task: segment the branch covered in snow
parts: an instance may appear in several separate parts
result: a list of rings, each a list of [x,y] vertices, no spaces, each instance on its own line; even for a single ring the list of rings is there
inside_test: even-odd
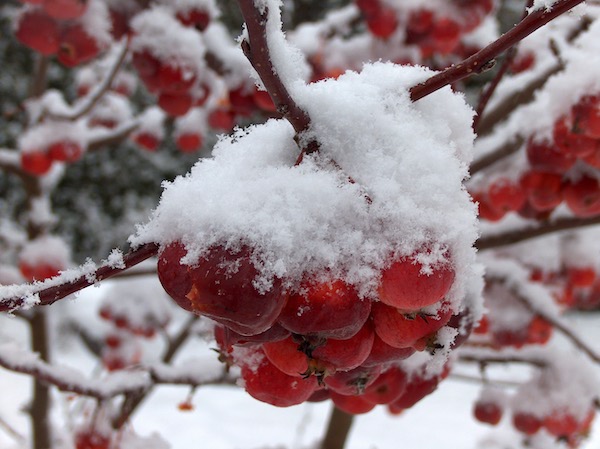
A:
[[[73,393],[102,400],[110,399],[117,396],[135,394],[146,391],[159,384],[198,386],[213,384],[233,384],[234,380],[223,370],[207,370],[200,364],[194,361],[188,362],[176,367],[159,364],[151,365],[132,370],[110,373],[100,379],[88,379],[78,371],[67,367],[52,365],[40,359],[34,354],[19,348],[11,344],[5,344],[0,347],[0,366],[14,372],[31,375],[43,383],[57,387],[60,391]]]
[[[68,270],[60,275],[42,282],[35,282],[31,284],[22,285],[0,286],[0,311],[9,311],[33,305],[49,305],[69,295],[105,279],[112,277],[156,255],[158,251],[158,246],[154,244],[147,244],[139,247],[122,256],[117,261],[112,258],[98,268],[93,265],[88,264],[77,270]]]

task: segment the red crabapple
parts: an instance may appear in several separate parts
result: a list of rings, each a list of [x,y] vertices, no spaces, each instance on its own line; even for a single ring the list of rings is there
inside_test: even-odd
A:
[[[318,387],[316,377],[312,376],[305,378],[290,376],[284,373],[276,367],[263,355],[262,359],[257,362],[254,360],[250,363],[242,365],[241,372],[245,390],[253,397],[258,400],[279,407],[286,407],[299,404],[306,401]],[[255,359],[256,355],[250,358]],[[259,351],[257,355],[262,355]]]
[[[386,343],[391,346],[399,348],[414,347],[421,340],[425,337],[431,336],[446,324],[450,319],[452,312],[446,308],[442,308],[436,316],[427,316],[422,313],[405,314],[394,308],[380,302],[373,304],[372,311],[373,321],[377,335]],[[419,347],[417,350],[424,349]]]
[[[395,261],[387,268],[383,270],[378,291],[380,301],[396,308],[408,311],[415,311],[440,301],[448,292],[454,280],[455,274],[454,270],[448,262],[433,265],[427,273],[424,266],[413,256],[401,258]]]
[[[45,13],[42,9],[37,8],[25,11],[18,19],[15,34],[16,38],[24,45],[46,56],[52,55],[58,52],[60,44],[59,40],[60,30],[59,23]]]
[[[577,104],[573,106],[572,111],[574,126],[577,131],[593,139],[600,139],[600,96],[597,95],[593,96],[584,96]]]
[[[75,449],[109,449],[111,445],[110,437],[100,433],[94,429],[89,429],[87,430],[78,432],[75,436]]]
[[[362,395],[365,391],[366,388],[373,384],[380,375],[382,370],[382,366],[376,366],[368,367],[361,366],[345,371],[338,371],[331,375],[326,376],[324,379],[325,384],[330,390],[343,395]]]
[[[377,404],[387,404],[392,402],[399,398],[404,392],[407,386],[407,375],[405,371],[399,367],[395,366],[392,366],[378,376],[376,380],[366,387],[363,397],[370,402]]]
[[[578,217],[589,217],[594,216],[600,213],[600,185],[598,181],[595,177],[586,176],[582,176],[578,181],[568,181],[565,185],[563,191],[563,197],[570,210]]]
[[[514,427],[521,432],[527,435],[532,435],[538,432],[541,427],[543,423],[541,419],[529,413],[521,412],[515,412],[513,416],[512,422]]]
[[[479,421],[485,423],[492,425],[497,425],[500,421],[502,417],[503,411],[501,407],[498,403],[494,402],[486,401],[482,400],[478,400],[474,405],[473,413],[475,418]]]
[[[180,134],[176,139],[176,144],[179,149],[183,152],[187,153],[192,152],[199,150],[202,146],[203,142],[202,135],[197,132],[186,132]]]
[[[74,162],[80,159],[83,154],[83,150],[79,144],[75,142],[68,140],[64,140],[53,143],[49,146],[47,151],[51,159],[62,162]]]
[[[97,56],[100,50],[99,46],[95,38],[87,32],[81,23],[74,23],[66,27],[62,32],[60,38],[60,46],[57,57],[60,62],[67,67],[74,67],[80,64],[87,62]]]
[[[367,320],[371,309],[371,302],[367,299],[359,298],[357,292],[353,286],[336,279],[328,282],[306,282],[301,286],[300,293],[290,294],[286,305],[279,316],[278,321],[282,326],[294,333],[339,339],[347,339],[356,334]]]
[[[368,401],[361,396],[347,395],[343,395],[333,391],[330,393],[332,402],[334,403],[336,407],[345,412],[351,414],[361,414],[366,413],[370,411],[374,408],[376,404]]]
[[[193,99],[189,93],[177,93],[161,92],[158,98],[158,105],[167,113],[172,116],[177,117],[185,115],[193,106]]]
[[[33,175],[40,176],[48,173],[52,165],[53,161],[49,154],[44,151],[31,151],[27,152],[21,152],[21,166],[24,171],[28,173]]]
[[[86,10],[88,5],[88,0],[44,0],[43,6],[47,13],[54,18],[62,20],[70,20],[78,18],[82,16]]]
[[[250,247],[244,246],[237,251],[227,249],[222,246],[218,245],[209,249],[189,270],[193,286],[186,296],[194,312],[209,317],[243,335],[255,335],[263,332],[272,326],[286,303],[287,297],[284,293],[279,280],[275,278],[269,290],[260,291],[255,283],[259,273],[251,259],[252,253]]]
[[[160,144],[160,140],[157,136],[149,132],[145,132],[141,131],[143,132],[136,133],[133,137],[134,142],[141,148],[151,152],[153,152],[157,150]]]

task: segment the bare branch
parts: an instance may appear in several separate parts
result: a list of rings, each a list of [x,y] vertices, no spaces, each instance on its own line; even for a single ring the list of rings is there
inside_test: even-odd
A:
[[[501,147],[474,161],[471,165],[470,170],[471,176],[503,159],[519,151],[524,142],[524,138],[520,136],[516,136],[513,141],[508,141]]]
[[[75,121],[89,113],[98,102],[110,88],[116,76],[123,65],[129,49],[129,37],[122,45],[121,49],[110,69],[107,73],[105,77],[93,90],[78,107],[66,114],[50,114],[49,117],[56,120],[62,120]]]
[[[44,92],[46,88],[47,80],[47,74],[49,66],[50,61],[48,57],[46,56],[39,55],[36,62],[35,71],[29,87],[29,98],[35,98],[40,97]]]
[[[542,222],[541,224],[525,228],[513,230],[495,235],[480,238],[476,243],[476,247],[480,250],[486,250],[493,249],[525,241],[531,239],[557,232],[581,228],[600,224],[600,215],[588,218],[570,217],[557,218],[551,221]]]
[[[255,5],[254,0],[238,0],[239,6],[245,20],[248,33],[248,41],[244,40],[242,44],[242,50],[259,75],[278,110],[292,125],[298,137],[310,128],[310,119],[307,113],[295,103],[277,72],[277,68],[273,64],[268,44],[266,27],[268,12],[266,8],[261,12]],[[318,151],[319,143],[313,140],[304,145],[303,154]]]
[[[107,131],[103,131],[95,135],[88,141],[87,150],[90,151],[94,151],[103,147],[117,144],[128,138],[131,133],[139,127],[139,120],[133,120],[130,122],[122,125],[114,129]]]
[[[545,8],[539,9],[531,13],[518,24],[498,39],[470,57],[459,63],[450,67],[428,79],[424,82],[413,87],[410,92],[412,101],[416,101],[448,85],[482,71],[492,61],[498,56],[538,29],[557,17],[565,13],[585,0],[557,0],[550,9]]]

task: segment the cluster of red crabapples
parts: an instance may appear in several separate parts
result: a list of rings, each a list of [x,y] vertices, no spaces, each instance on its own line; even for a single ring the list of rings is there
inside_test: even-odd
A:
[[[88,0],[21,0],[25,5],[17,21],[15,35],[22,44],[45,56],[56,55],[58,60],[67,67],[73,67],[92,59],[101,51],[101,46],[95,37],[80,20],[88,8]]]
[[[382,39],[387,39],[395,33],[401,22],[406,22],[404,43],[408,45],[415,45],[419,47],[423,58],[427,58],[435,54],[445,55],[454,52],[459,46],[462,36],[474,30],[492,10],[494,6],[494,0],[452,0],[450,3],[454,13],[449,17],[439,16],[439,12],[424,7],[417,9],[411,9],[400,14],[397,9],[389,5],[383,0],[356,0],[356,4],[361,11],[370,32],[375,36]]]
[[[551,140],[540,140],[533,135],[526,144],[526,152],[530,168],[516,181],[506,178],[499,178],[490,183],[486,190],[474,193],[473,197],[479,203],[480,217],[490,221],[500,220],[508,212],[513,211],[526,218],[542,219],[548,217],[563,201],[575,216],[584,218],[600,214],[600,183],[597,177],[597,171],[600,167],[600,95],[589,95],[582,98],[564,115],[555,122]]]
[[[80,143],[74,140],[68,138],[64,138],[54,141],[48,141],[43,148],[26,148],[20,153],[21,163],[23,170],[32,175],[39,176],[46,174],[51,168],[54,162],[74,162],[78,160],[82,157],[84,150]]]
[[[456,315],[445,305],[444,298],[453,284],[455,273],[449,263],[432,267],[428,275],[422,272],[423,267],[414,257],[403,257],[396,260],[382,272],[377,301],[359,297],[355,287],[337,279],[321,282],[307,278],[297,291],[286,291],[281,279],[275,278],[267,291],[259,291],[254,282],[259,273],[252,262],[252,251],[247,245],[233,251],[217,245],[212,247],[193,264],[185,265],[180,261],[188,252],[182,243],[174,242],[162,248],[159,255],[158,276],[167,293],[185,310],[211,318],[218,323],[215,334],[223,360],[240,366],[246,391],[256,399],[278,406],[291,406],[305,401],[331,398],[338,407],[351,413],[364,413],[379,404],[389,404],[395,411],[406,408],[434,390],[441,377],[410,376],[397,364],[417,351],[434,351],[440,346],[436,333],[445,326],[459,329],[466,314]],[[422,310],[428,307],[438,308],[436,313],[427,314]],[[451,345],[459,345],[466,336],[461,334]]]
[[[596,411],[592,405],[586,414],[579,418],[569,411],[560,407],[545,413],[535,413],[519,410],[518,406],[514,406],[512,412],[512,424],[514,428],[526,436],[534,435],[543,429],[550,435],[567,443],[570,448],[575,448],[579,446],[583,438],[589,433]],[[473,414],[478,421],[495,426],[500,422],[506,410],[503,401],[499,401],[494,398],[481,398],[474,403]]]

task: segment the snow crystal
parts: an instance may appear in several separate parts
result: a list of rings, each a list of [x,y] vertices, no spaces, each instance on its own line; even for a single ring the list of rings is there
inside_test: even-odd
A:
[[[119,268],[123,269],[125,268],[125,264],[123,258],[123,254],[121,250],[117,249],[113,249],[109,255],[107,259],[107,265],[113,268]]]
[[[462,185],[471,158],[473,135],[471,128],[472,111],[460,96],[446,88],[416,103],[411,102],[408,89],[432,74],[427,69],[378,63],[366,67],[361,73],[348,72],[338,79],[306,85],[300,82],[293,84],[292,94],[312,118],[310,133],[321,143],[319,155],[304,158],[303,164],[294,165],[298,152],[293,129],[287,122],[274,120],[221,138],[215,147],[212,158],[199,161],[188,175],[166,184],[161,201],[150,222],[140,228],[130,241],[135,245],[153,241],[164,245],[181,239],[189,252],[184,262],[192,264],[212,246],[219,245],[234,249],[245,243],[254,249],[253,261],[263,276],[256,281],[259,288],[268,288],[274,277],[283,278],[289,287],[297,286],[304,275],[327,272],[357,286],[363,295],[373,295],[381,269],[391,262],[391,258],[427,252],[438,256],[428,261],[433,265],[449,258],[454,265],[456,280],[448,299],[456,305],[464,297],[467,280],[474,275],[474,252],[472,245],[477,235],[475,209]]]

